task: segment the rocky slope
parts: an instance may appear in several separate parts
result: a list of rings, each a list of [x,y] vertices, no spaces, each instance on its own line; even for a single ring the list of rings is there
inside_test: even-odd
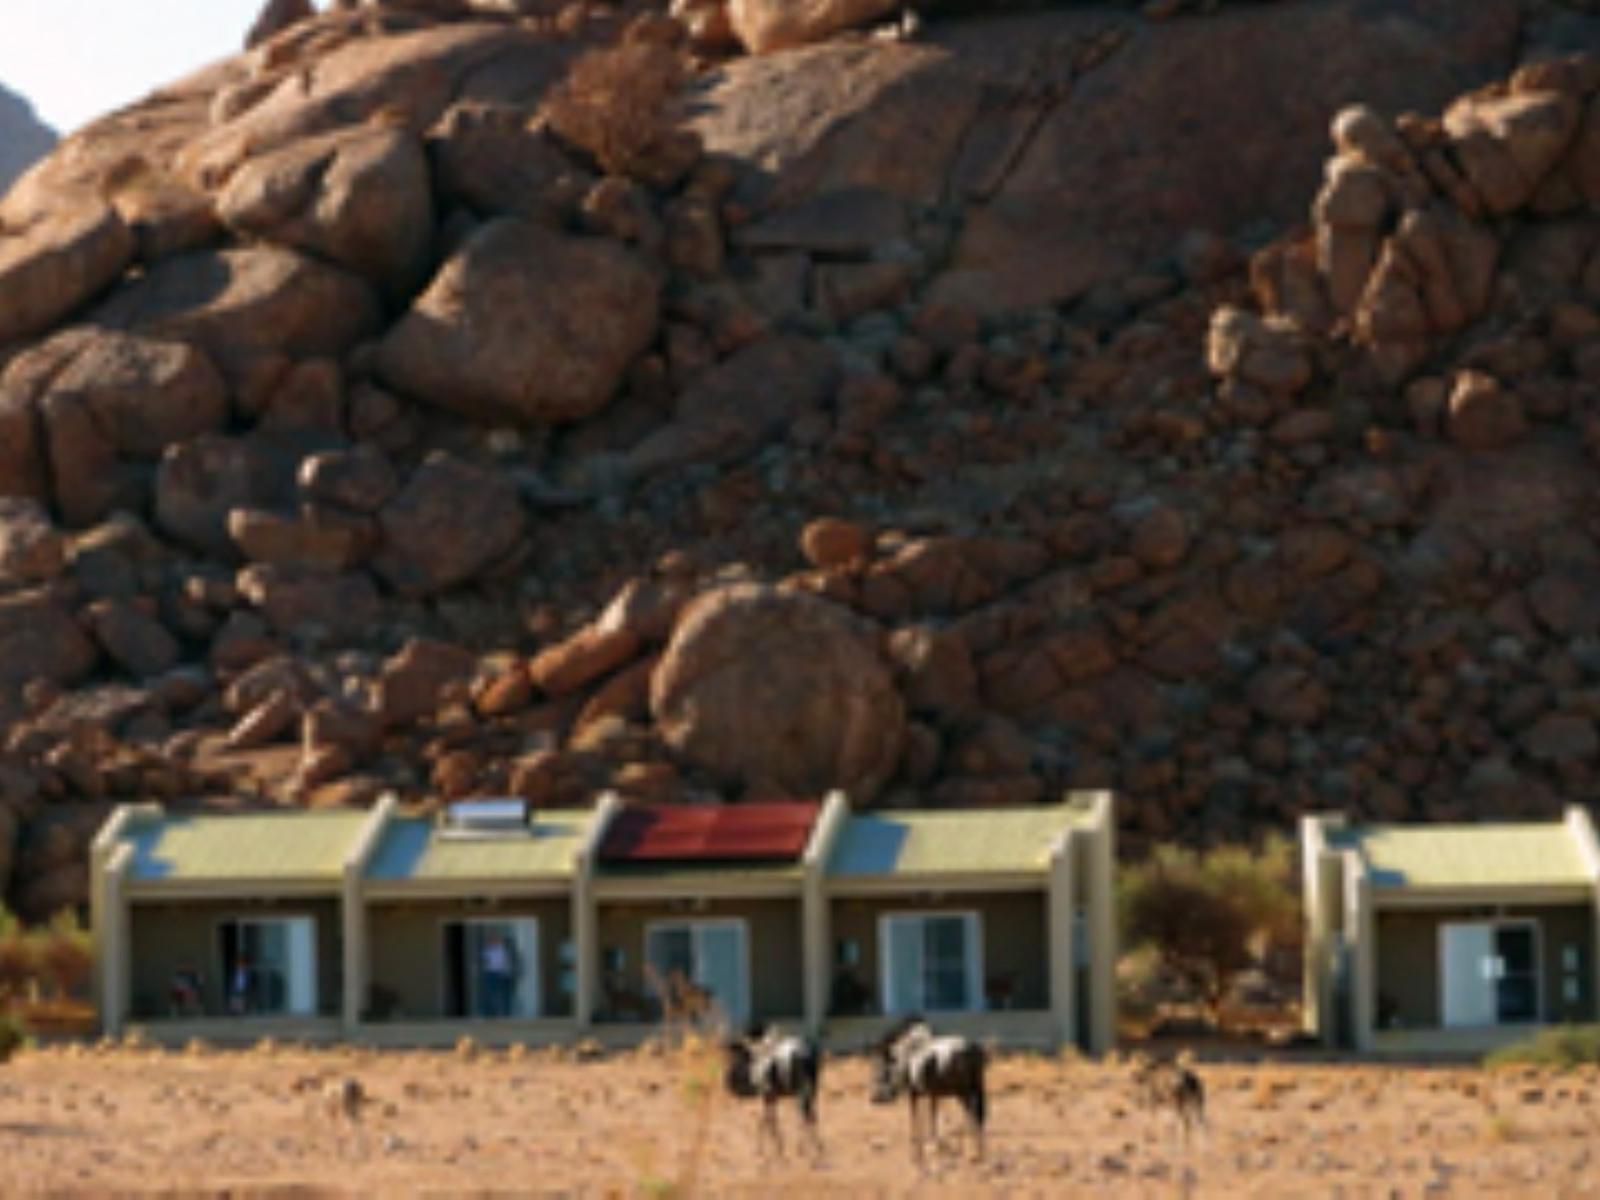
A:
[[[0,196],[30,166],[51,151],[57,140],[53,131],[39,120],[25,98],[0,85]]]
[[[0,204],[0,684],[9,716],[0,781],[0,885],[31,914],[82,898],[82,839],[112,799],[344,804],[392,787],[414,801],[510,790],[542,804],[581,802],[597,787],[674,801],[849,787],[866,804],[1023,804],[1078,784],[1121,788],[1127,844],[1279,831],[1307,807],[1337,805],[1388,817],[1546,811],[1587,790],[1600,759],[1596,384],[1600,382],[1600,63],[1565,56],[1596,33],[1581,4],[1290,0],[1165,21],[1100,5],[992,19],[934,18],[913,42],[849,35],[760,56],[707,57],[699,17],[575,6],[544,16],[415,3],[296,15],[254,46],[71,138]]]

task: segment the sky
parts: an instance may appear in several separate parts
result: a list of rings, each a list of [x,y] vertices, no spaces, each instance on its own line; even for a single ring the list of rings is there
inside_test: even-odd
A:
[[[265,0],[0,0],[4,30],[0,37],[0,83],[29,100],[40,118],[63,136],[103,113],[139,99],[154,89],[242,48],[245,35]]]

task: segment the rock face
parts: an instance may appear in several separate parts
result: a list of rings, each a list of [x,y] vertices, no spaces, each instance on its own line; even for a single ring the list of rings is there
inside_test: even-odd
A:
[[[962,227],[935,287],[935,297],[991,310],[1013,310],[1076,298],[1166,252],[1190,228],[1232,231],[1258,219],[1294,220],[1317,181],[1318,158],[1307,151],[1332,111],[1349,100],[1350,79],[1362,79],[1364,97],[1382,111],[1429,110],[1499,72],[1518,44],[1518,4],[1494,0],[1465,9],[1446,0],[1325,2],[1222,12],[1213,20],[1151,23],[1097,9],[954,24],[933,34],[937,46],[905,45],[882,50],[843,42],[736,62],[714,83],[696,122],[709,148],[759,166],[744,186],[749,200],[776,209],[845,187],[869,187],[922,206],[953,198],[965,208]],[[760,10],[806,11],[811,7],[766,0]],[[1191,122],[1172,121],[1175,112],[1197,114]]]
[[[41,333],[91,300],[117,279],[133,257],[134,237],[115,209],[109,205],[84,201],[12,234],[0,228],[0,344]]]
[[[752,53],[762,54],[820,42],[838,31],[855,28],[895,13],[900,5],[893,0],[729,0],[728,15],[732,30],[744,47]]]
[[[0,195],[4,194],[14,180],[53,148],[57,139],[55,133],[37,118],[28,102],[20,95],[0,85]]]
[[[884,785],[898,761],[905,730],[904,707],[871,626],[827,601],[757,585],[735,585],[703,595],[684,614],[652,680],[650,707],[667,743],[686,758],[752,790],[781,794],[817,795],[837,786],[866,802]]]
[[[33,680],[40,679],[57,684],[69,684],[83,679],[94,666],[97,656],[94,646],[66,607],[46,591],[21,591],[0,598],[0,691],[14,692]]]
[[[121,289],[94,313],[97,323],[153,336],[195,342],[226,370],[236,374],[260,358],[274,354],[306,358],[338,354],[379,327],[379,305],[371,289],[355,276],[284,247],[261,246],[184,255],[167,260]]]
[[[376,569],[396,590],[409,595],[429,595],[459,585],[506,557],[516,546],[523,530],[523,512],[515,486],[505,477],[473,467],[443,452],[434,452],[377,515],[385,543],[374,564]]]
[[[293,247],[348,268],[395,298],[406,298],[425,276],[433,235],[433,207],[428,167],[419,141],[405,130],[366,127],[298,142],[244,163],[217,199],[218,214],[224,223],[242,234]]]
[[[1560,39],[1593,47],[1599,14],[1519,0],[1298,0],[1293,4],[1074,5],[1022,15],[939,13],[914,41],[857,35],[739,58],[723,0],[679,0],[671,17],[463,2],[271,7],[266,40],[93,125],[0,201],[0,812],[0,850],[48,843],[42,814],[140,796],[323,805],[512,794],[572,805],[608,788],[635,802],[849,790],[863,803],[1016,806],[1082,787],[1115,787],[1129,853],[1169,840],[1250,839],[1315,807],[1386,819],[1548,815],[1600,785],[1600,475],[1600,62],[1557,54]],[[811,39],[871,8],[740,0],[748,37]],[[55,856],[23,850],[9,902],[82,898],[82,839]]]
[[[312,16],[315,10],[309,0],[267,0],[245,37],[245,47],[251,48],[278,35],[286,29]]]
[[[100,519],[131,493],[122,474],[124,460],[153,464],[169,445],[181,444],[222,427],[228,415],[228,393],[223,379],[203,352],[187,344],[114,333],[85,332],[69,363],[54,378],[38,401],[48,462],[58,509],[65,523],[82,527]]]
[[[465,416],[533,423],[567,423],[595,414],[609,402],[630,362],[648,343],[656,328],[660,279],[639,257],[610,241],[558,234],[510,217],[482,225],[440,272],[412,309],[387,336],[380,352],[379,371],[394,389]]]

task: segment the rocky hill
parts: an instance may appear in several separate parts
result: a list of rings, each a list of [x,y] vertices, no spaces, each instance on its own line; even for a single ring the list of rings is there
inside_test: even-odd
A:
[[[58,139],[50,128],[39,121],[26,99],[0,85],[0,196],[30,166],[51,151]]]
[[[930,16],[912,40],[858,31],[865,10],[817,4],[798,31],[786,6],[735,0],[679,8],[441,4],[275,7],[247,50],[75,135],[0,204],[0,690],[9,717],[0,780],[0,885],[30,914],[82,899],[84,837],[112,800],[347,805],[391,787],[420,805],[483,791],[578,803],[602,785],[642,799],[694,800],[849,787],[863,804],[1027,804],[1074,785],[1121,788],[1127,847],[1283,830],[1301,810],[1334,805],[1388,817],[1547,811],[1590,792],[1600,760],[1600,492],[1600,61],[1570,55],[1598,39],[1590,6],[1526,0],[1287,0],[1199,15],[1096,4],[1002,16]]]

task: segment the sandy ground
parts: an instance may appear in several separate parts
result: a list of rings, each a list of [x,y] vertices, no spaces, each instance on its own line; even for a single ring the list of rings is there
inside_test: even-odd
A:
[[[422,1053],[337,1050],[163,1051],[72,1047],[27,1052],[0,1069],[0,1192],[8,1195],[162,1194],[307,1197],[324,1195],[839,1196],[1402,1196],[1495,1194],[1534,1197],[1600,1195],[1600,1074],[1300,1064],[1200,1065],[1210,1096],[1210,1130],[1185,1146],[1171,1121],[1132,1106],[1121,1067],[1018,1055],[994,1065],[987,1161],[973,1165],[959,1151],[954,1111],[944,1116],[950,1144],[920,1173],[910,1162],[905,1109],[868,1103],[868,1065],[860,1058],[829,1059],[820,1111],[826,1158],[813,1164],[794,1145],[794,1114],[785,1111],[786,1157],[757,1149],[755,1107],[721,1095],[709,1050],[637,1052],[588,1063],[551,1052]],[[328,1116],[324,1080],[358,1078],[375,1099],[355,1130]]]

